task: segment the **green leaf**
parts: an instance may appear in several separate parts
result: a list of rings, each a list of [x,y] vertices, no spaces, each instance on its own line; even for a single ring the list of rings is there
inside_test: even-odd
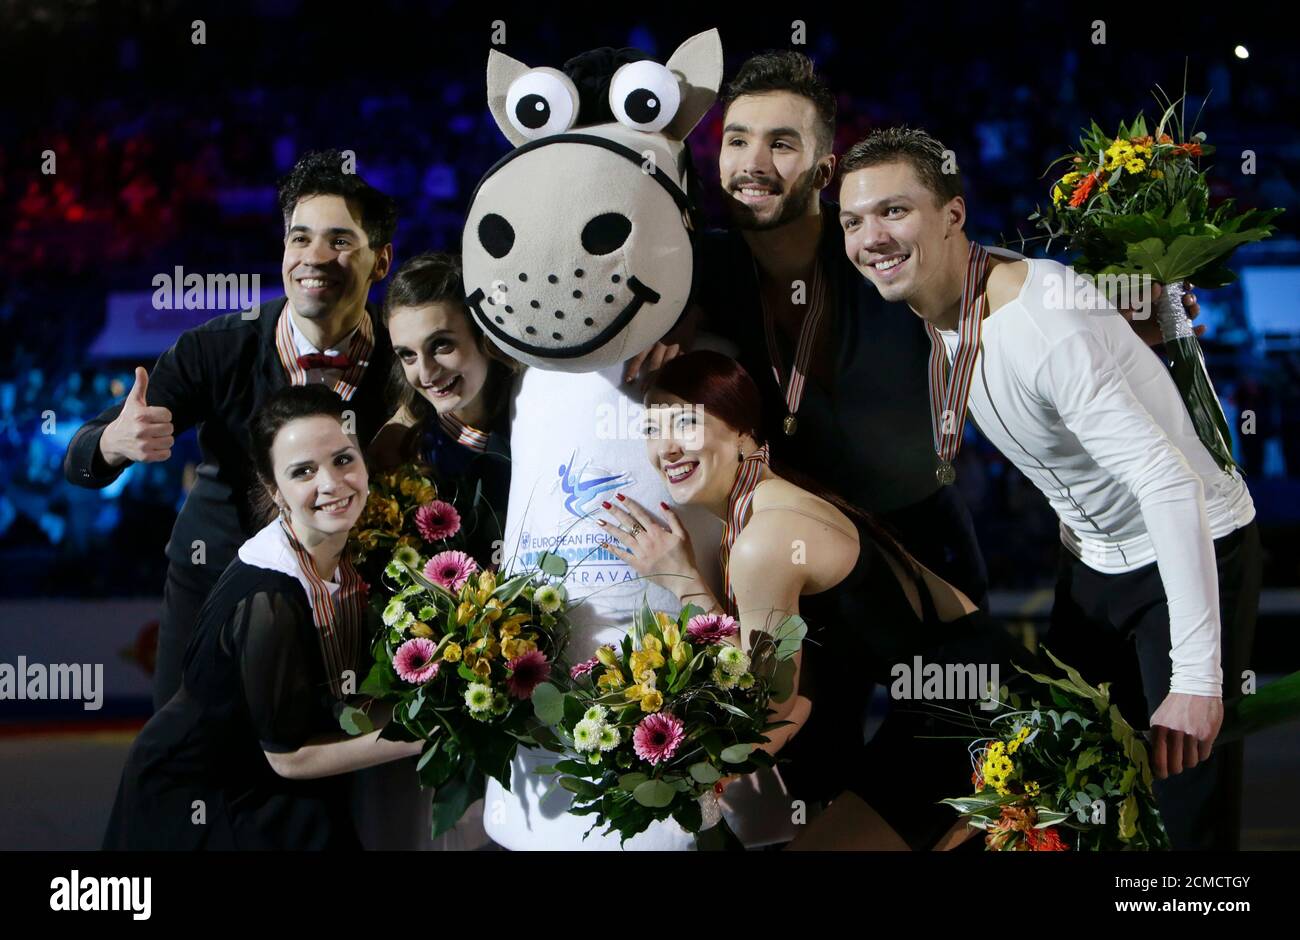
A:
[[[755,749],[756,745],[752,743],[734,744],[724,749],[723,749],[720,756],[722,761],[726,763],[736,764],[743,763],[749,756],[751,752]]]
[[[448,831],[461,819],[469,806],[485,793],[485,776],[474,767],[472,762],[467,762],[467,766],[436,791],[432,801],[432,813],[431,834],[434,839]]]
[[[798,652],[807,634],[807,623],[797,615],[790,615],[777,628],[774,634],[774,638],[777,643],[777,651],[776,656],[778,660],[788,660]]]
[[[543,572],[553,577],[562,579],[568,572],[568,562],[563,557],[548,551],[543,553],[538,560],[539,566]]]
[[[340,725],[345,732],[354,736],[370,733],[376,729],[367,714],[359,708],[345,705],[340,712],[339,719]]]
[[[649,779],[648,775],[638,772],[624,774],[618,780],[618,785],[620,789],[630,792],[642,783]]]
[[[577,777],[563,776],[559,778],[559,785],[584,799],[595,799],[599,797],[601,792],[596,786],[589,781]]]
[[[546,725],[551,726],[559,724],[564,718],[564,697],[560,689],[550,683],[541,683],[533,690],[532,699],[533,709],[539,721]]]
[[[1119,821],[1119,838],[1124,841],[1130,841],[1136,833],[1136,826],[1138,814],[1138,803],[1135,795],[1130,793],[1121,806]]]
[[[633,791],[633,797],[640,805],[652,808],[663,808],[671,805],[677,795],[677,791],[670,785],[661,780],[649,779],[638,785]]]
[[[1077,769],[1081,771],[1100,762],[1102,755],[1101,749],[1097,747],[1093,747],[1085,750],[1080,754],[1076,765]]]
[[[700,762],[694,764],[689,767],[690,776],[698,783],[707,785],[712,784],[721,779],[722,773],[715,767],[711,764],[706,762]]]

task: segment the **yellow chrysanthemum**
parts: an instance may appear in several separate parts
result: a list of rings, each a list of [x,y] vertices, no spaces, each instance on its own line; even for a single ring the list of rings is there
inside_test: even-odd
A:
[[[1054,185],[1052,191],[1052,199],[1054,205],[1059,206],[1064,201],[1065,196],[1063,191],[1059,185]]]
[[[1075,171],[1071,171],[1063,176],[1060,182],[1065,185],[1069,186],[1081,179],[1083,175],[1082,173]]]
[[[1025,781],[1025,795],[1030,798],[1037,797],[1041,791],[1040,785],[1035,781]]]
[[[1157,169],[1151,171],[1151,177],[1155,179],[1163,179],[1164,175],[1163,171]]]
[[[1135,175],[1145,170],[1147,165],[1145,161],[1136,157],[1125,162],[1124,167],[1125,171]]]

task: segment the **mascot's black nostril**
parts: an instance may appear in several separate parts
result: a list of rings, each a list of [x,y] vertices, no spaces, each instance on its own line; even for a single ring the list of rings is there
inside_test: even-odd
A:
[[[584,226],[581,236],[582,247],[590,254],[598,256],[611,253],[622,246],[631,233],[631,221],[620,213],[605,213],[592,219]]]
[[[478,228],[478,235],[480,242],[486,251],[495,258],[500,259],[509,254],[515,241],[515,232],[509,222],[503,217],[495,213],[489,213],[481,219]],[[521,274],[520,279],[525,281],[525,277]]]

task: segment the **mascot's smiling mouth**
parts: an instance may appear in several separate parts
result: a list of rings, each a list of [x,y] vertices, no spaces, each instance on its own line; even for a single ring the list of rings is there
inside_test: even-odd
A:
[[[661,299],[659,293],[632,276],[627,279],[626,284],[632,295],[621,311],[603,329],[576,345],[554,346],[541,346],[532,344],[501,328],[512,313],[490,315],[482,308],[487,295],[481,286],[464,298],[481,326],[504,344],[525,354],[559,359],[580,357],[603,346],[624,329],[646,303],[655,304]],[[561,326],[551,331],[551,338],[558,341],[564,340]],[[538,335],[538,328],[529,324],[523,330],[530,335]],[[591,317],[582,320],[584,331],[595,324]],[[508,307],[497,308],[509,311]]]

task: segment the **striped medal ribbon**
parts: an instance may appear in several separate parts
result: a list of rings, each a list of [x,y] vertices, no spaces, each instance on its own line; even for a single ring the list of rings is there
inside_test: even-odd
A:
[[[309,553],[297,538],[290,522],[282,517],[281,522],[289,545],[310,585],[309,600],[322,651],[331,692],[336,698],[343,699],[341,679],[344,671],[355,668],[355,655],[361,636],[366,596],[369,587],[352,564],[345,549],[338,566],[340,585],[336,600],[318,574]]]
[[[363,312],[358,327],[352,335],[347,354],[352,363],[334,385],[333,390],[345,401],[350,400],[359,386],[374,347],[373,328],[369,314]],[[307,385],[307,373],[297,364],[297,355],[290,322],[289,306],[287,302],[280,315],[276,329],[276,344],[279,357],[291,385]]]
[[[749,511],[763,468],[769,466],[769,446],[765,443],[742,460],[737,475],[729,494],[727,518],[724,523],[723,537],[719,547],[719,557],[728,611],[733,617],[738,615],[729,573],[729,561],[731,550],[744,524],[745,518]]]
[[[942,485],[952,485],[956,476],[953,463],[962,441],[974,371],[980,347],[983,320],[986,306],[985,287],[990,263],[987,249],[971,241],[963,287],[958,323],[958,343],[950,371],[943,342],[936,328],[927,321],[926,328],[930,340],[929,379],[933,442],[937,457],[936,479]]]
[[[440,414],[437,417],[442,428],[449,437],[457,443],[477,453],[485,453],[489,437],[488,433],[468,425],[452,414]]]
[[[803,397],[808,371],[825,305],[825,288],[820,257],[815,262],[809,307],[801,327],[789,382],[783,382],[780,372],[781,356],[776,332],[774,316],[763,298],[760,285],[759,297],[763,312],[766,341],[774,376],[778,387],[782,387],[787,413],[782,425],[784,433],[791,437],[797,432],[797,420],[795,416]]]

